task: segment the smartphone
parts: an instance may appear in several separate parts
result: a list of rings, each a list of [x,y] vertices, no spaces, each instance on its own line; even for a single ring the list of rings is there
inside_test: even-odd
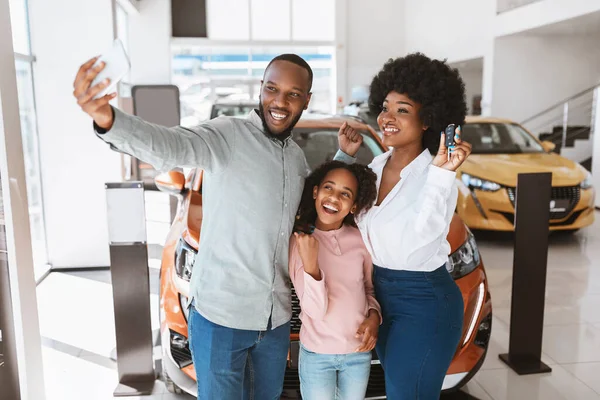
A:
[[[94,64],[94,67],[101,62],[105,62],[105,67],[96,77],[91,84],[92,87],[98,84],[108,77],[111,83],[93,98],[97,99],[106,95],[114,91],[118,82],[125,77],[130,68],[130,62],[121,40],[116,39],[113,44],[110,50],[100,56]]]
[[[445,129],[444,134],[445,132],[445,145],[448,149],[447,153],[448,157],[448,160],[450,160],[452,149],[456,146],[455,137],[456,132],[455,134],[456,125],[454,124],[449,124]]]

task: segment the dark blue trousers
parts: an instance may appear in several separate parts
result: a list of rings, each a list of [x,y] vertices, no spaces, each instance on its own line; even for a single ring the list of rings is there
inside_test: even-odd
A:
[[[444,266],[432,272],[422,272],[395,270],[374,266],[374,283],[376,295],[382,309],[383,323],[380,329],[376,349],[385,373],[386,390],[388,400],[435,400],[439,399],[444,378],[461,337],[464,313],[461,292]]]

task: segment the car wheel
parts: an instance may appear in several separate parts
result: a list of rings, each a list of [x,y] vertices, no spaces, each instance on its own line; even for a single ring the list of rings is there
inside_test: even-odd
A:
[[[182,394],[185,392],[173,382],[169,376],[167,372],[163,360],[163,366],[162,370],[163,380],[167,390],[171,393],[178,394]]]

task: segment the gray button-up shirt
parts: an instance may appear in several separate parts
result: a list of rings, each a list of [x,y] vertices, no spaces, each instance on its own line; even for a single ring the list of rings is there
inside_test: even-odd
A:
[[[288,245],[304,184],[309,168],[302,149],[289,137],[282,142],[265,134],[261,120],[256,111],[252,111],[247,118],[220,117],[190,129],[180,127],[168,128],[149,123],[115,109],[115,119],[111,130],[98,136],[118,150],[134,156],[163,171],[179,167],[196,167],[204,170],[203,187],[203,217],[200,242],[190,284],[191,296],[199,313],[212,322],[226,327],[249,330],[266,330],[270,317],[273,329],[287,322],[291,319],[291,295],[288,270]]]

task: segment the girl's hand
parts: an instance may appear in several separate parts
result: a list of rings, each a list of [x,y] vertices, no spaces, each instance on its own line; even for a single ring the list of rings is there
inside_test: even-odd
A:
[[[353,128],[345,121],[338,131],[338,140],[339,148],[345,153],[351,156],[355,156],[359,150],[362,144],[363,140],[362,135]]]
[[[461,130],[460,126],[455,129],[455,139],[456,145],[453,149],[448,149],[445,144],[445,133],[442,133],[440,139],[440,146],[438,152],[433,160],[432,164],[438,167],[446,169],[450,171],[455,171],[458,169],[471,153],[472,147],[470,143],[462,141],[460,137]],[[450,151],[450,159],[448,159],[448,151]]]
[[[299,254],[303,263],[304,270],[317,280],[322,279],[318,265],[318,256],[319,242],[314,236],[296,232],[294,233],[298,247]]]
[[[362,342],[360,346],[356,349],[356,352],[365,352],[372,351],[376,344],[378,336],[378,332],[380,321],[380,317],[378,312],[372,309],[371,309],[368,316],[359,327],[356,334],[356,338],[360,338],[362,335]]]

